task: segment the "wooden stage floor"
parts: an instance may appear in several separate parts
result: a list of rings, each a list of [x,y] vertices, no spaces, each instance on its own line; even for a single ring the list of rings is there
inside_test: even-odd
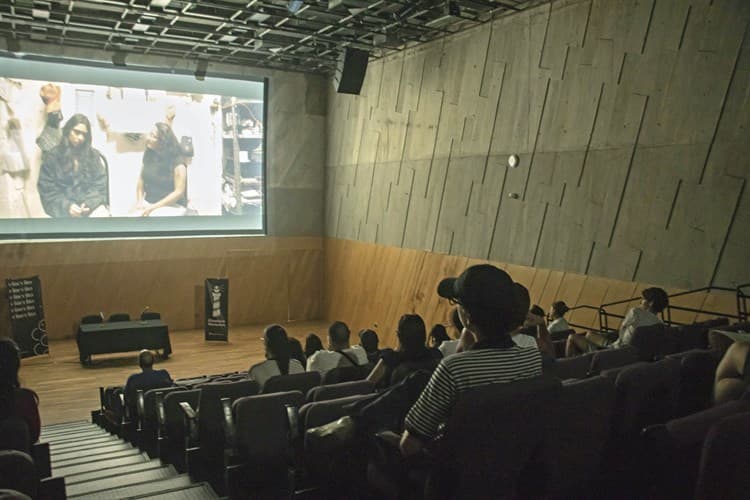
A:
[[[50,354],[22,360],[20,373],[21,385],[37,392],[40,399],[40,411],[43,425],[79,420],[90,420],[90,411],[99,408],[99,386],[123,385],[130,374],[140,371],[137,362],[137,352],[105,355],[95,355],[91,366],[84,367],[79,363],[76,339],[50,340]],[[265,358],[261,339],[264,325],[230,328],[229,342],[206,342],[202,330],[169,332],[173,353],[169,359],[156,361],[155,368],[168,370],[173,378],[184,378],[197,375],[246,370],[253,364]],[[304,337],[311,332],[315,332],[325,341],[328,321],[288,323],[284,325],[290,335],[299,338],[304,343]]]

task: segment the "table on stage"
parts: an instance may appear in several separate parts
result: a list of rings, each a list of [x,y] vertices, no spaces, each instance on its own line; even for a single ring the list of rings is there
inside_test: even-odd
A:
[[[81,364],[89,363],[93,354],[115,353],[135,351],[143,349],[161,349],[165,359],[171,354],[171,348],[167,325],[160,319],[153,320],[143,320],[86,324],[81,324],[78,329],[77,340]]]

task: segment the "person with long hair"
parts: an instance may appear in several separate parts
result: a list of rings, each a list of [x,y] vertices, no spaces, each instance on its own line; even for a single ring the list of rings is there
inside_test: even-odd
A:
[[[312,355],[319,351],[324,349],[322,342],[319,336],[312,332],[307,335],[305,342],[305,346],[304,351],[305,357],[309,359]]]
[[[143,216],[178,216],[185,215],[187,208],[187,170],[184,151],[170,126],[165,123],[157,123],[146,139],[146,147],[143,157],[141,173],[138,180],[136,190],[136,203],[135,212]]]
[[[21,418],[27,425],[31,444],[39,439],[41,425],[38,407],[38,396],[34,391],[21,387],[18,376],[20,365],[20,355],[18,347],[13,340],[3,337],[0,341],[0,421],[13,417]]]
[[[262,389],[266,381],[274,376],[302,373],[305,371],[299,361],[293,358],[286,330],[281,325],[273,324],[265,328],[263,339],[264,343],[266,360],[260,363],[253,365],[249,370],[249,377],[257,381],[261,389]]]
[[[100,152],[92,147],[91,125],[87,117],[82,114],[75,114],[64,124],[60,143],[45,154],[40,171],[38,182],[38,189],[44,210],[50,217],[85,217],[108,216],[108,178],[106,161]]]

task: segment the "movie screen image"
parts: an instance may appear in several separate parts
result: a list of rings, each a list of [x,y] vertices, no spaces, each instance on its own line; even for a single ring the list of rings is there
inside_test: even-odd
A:
[[[194,76],[22,60],[4,58],[0,72],[0,231],[3,237],[76,236],[165,233],[260,232],[264,230],[264,169],[265,82],[209,78],[199,82]]]

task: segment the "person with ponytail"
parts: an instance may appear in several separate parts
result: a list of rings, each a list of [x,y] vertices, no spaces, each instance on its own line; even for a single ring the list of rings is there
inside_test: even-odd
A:
[[[20,366],[20,353],[16,344],[12,339],[4,338],[0,340],[0,421],[13,417],[21,418],[27,425],[31,444],[39,439],[41,425],[38,407],[38,396],[34,391],[21,387],[18,377],[18,373]]]
[[[303,373],[304,369],[298,360],[292,358],[291,353],[291,349],[286,330],[280,325],[274,324],[267,327],[264,331],[264,335],[263,339],[264,343],[266,360],[260,363],[253,365],[249,370],[249,377],[257,381],[262,391],[265,382],[273,376]]]

